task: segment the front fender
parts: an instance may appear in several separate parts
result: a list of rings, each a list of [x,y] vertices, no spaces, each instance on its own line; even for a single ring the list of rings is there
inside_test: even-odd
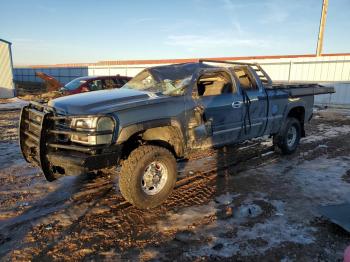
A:
[[[154,135],[150,136],[147,132],[152,129],[162,128],[169,127],[174,128],[176,131],[174,135],[175,139],[171,141],[166,141],[173,145],[177,155],[183,155],[185,141],[183,133],[181,127],[180,123],[175,119],[167,118],[152,120],[129,125],[125,127],[121,128],[118,138],[116,142],[117,144],[121,144],[129,140],[133,135],[138,134],[145,133],[145,140],[164,140],[163,137],[170,137],[163,134],[159,136],[159,139],[154,139],[158,137]]]

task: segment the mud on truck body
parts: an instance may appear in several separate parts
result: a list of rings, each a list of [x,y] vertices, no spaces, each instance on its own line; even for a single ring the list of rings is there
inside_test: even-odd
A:
[[[273,83],[270,78],[258,64],[240,63],[206,60],[201,60],[197,63],[191,63],[162,66],[145,69],[120,89],[100,91],[69,96],[52,100],[47,104],[32,102],[22,109],[20,123],[20,145],[24,158],[29,162],[41,168],[47,180],[52,181],[64,175],[77,175],[106,168],[115,167],[121,164],[119,183],[120,191],[127,201],[140,208],[150,208],[158,205],[166,199],[173,189],[177,178],[177,159],[185,158],[193,150],[237,144],[250,139],[266,135],[273,137],[274,145],[280,148],[282,153],[289,154],[295,151],[301,137],[305,135],[304,124],[312,118],[314,95],[334,92],[334,88],[321,86],[317,84],[281,84]]]

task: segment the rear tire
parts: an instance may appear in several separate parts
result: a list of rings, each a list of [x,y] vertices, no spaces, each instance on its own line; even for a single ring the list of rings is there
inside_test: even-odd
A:
[[[273,142],[275,146],[276,146],[281,150],[282,154],[289,155],[287,154],[292,154],[297,148],[299,144],[301,136],[301,125],[299,121],[295,118],[292,117],[288,117],[280,133],[274,136]]]
[[[168,150],[162,147],[150,145],[144,145],[133,150],[127,159],[122,164],[119,181],[119,186],[121,193],[126,200],[135,206],[141,209],[148,209],[159,205],[166,200],[174,188],[177,176],[177,170],[176,161],[172,153]]]

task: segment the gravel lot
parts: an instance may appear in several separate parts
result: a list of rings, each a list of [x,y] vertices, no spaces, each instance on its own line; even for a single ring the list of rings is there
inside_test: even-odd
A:
[[[307,127],[307,137],[303,139],[297,152],[290,156],[283,156],[267,149],[272,145],[270,140],[259,140],[239,147],[196,153],[187,161],[179,162],[180,177],[197,176],[186,183],[180,184],[165,204],[149,211],[141,211],[125,203],[117,188],[117,172],[105,172],[99,176],[87,175],[76,177],[66,177],[52,183],[46,182],[41,172],[24,161],[19,150],[17,131],[19,110],[4,107],[0,111],[0,259],[5,260],[112,260],[116,259],[139,260],[220,260],[261,261],[269,260],[292,261],[341,261],[344,249],[350,244],[350,234],[319,215],[316,208],[320,205],[335,204],[350,200],[350,110],[337,110],[317,111],[314,118]]]

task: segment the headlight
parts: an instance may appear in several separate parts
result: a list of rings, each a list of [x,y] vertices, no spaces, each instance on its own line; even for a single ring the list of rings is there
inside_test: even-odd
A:
[[[115,126],[114,120],[110,117],[91,117],[87,118],[72,118],[71,128],[76,131],[82,131],[82,134],[75,134],[71,135],[71,141],[74,142],[83,144],[92,145],[110,144],[112,141],[113,133]]]

